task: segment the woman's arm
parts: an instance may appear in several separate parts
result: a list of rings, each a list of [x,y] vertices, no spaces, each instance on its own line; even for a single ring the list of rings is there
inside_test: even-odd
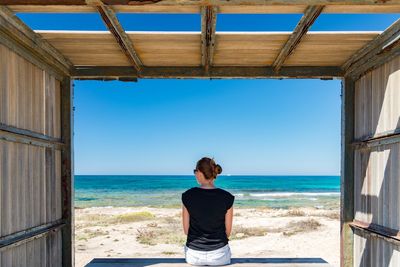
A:
[[[229,237],[231,233],[232,228],[233,214],[233,205],[231,208],[227,210],[225,217],[225,221],[226,233],[227,237],[229,238]]]
[[[189,224],[189,220],[190,218],[189,213],[187,209],[183,204],[182,207],[182,217],[183,227],[185,235],[188,235]]]

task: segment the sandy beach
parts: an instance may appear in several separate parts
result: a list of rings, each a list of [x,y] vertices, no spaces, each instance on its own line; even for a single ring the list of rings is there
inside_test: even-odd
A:
[[[181,226],[181,208],[124,207],[93,207],[75,210],[76,224],[75,236],[76,248],[76,267],[83,267],[95,257],[184,257],[183,246],[186,239]],[[327,210],[311,208],[276,209],[256,207],[258,208],[234,208],[234,217],[233,228],[229,243],[232,251],[232,257],[318,257],[323,259],[333,266],[339,266],[339,235],[340,231],[339,210]]]

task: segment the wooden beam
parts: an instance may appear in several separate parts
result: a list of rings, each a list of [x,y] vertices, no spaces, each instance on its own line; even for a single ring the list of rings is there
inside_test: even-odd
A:
[[[212,66],[214,54],[215,42],[216,37],[215,36],[216,29],[217,11],[217,7],[209,6],[204,6],[201,10],[201,44],[202,62],[202,66],[204,66],[206,72],[210,71],[209,70],[210,66]]]
[[[64,145],[60,139],[55,138],[45,135],[27,130],[14,127],[10,126],[0,123],[0,139],[8,141],[44,147],[57,149],[61,150]]]
[[[4,6],[0,6],[0,38],[6,40],[9,46],[13,42],[24,47],[35,57],[46,64],[54,68],[59,72],[69,76],[69,72],[73,65],[70,61],[66,58],[55,48],[21,21],[11,10]]]
[[[187,5],[194,6],[203,6],[207,5],[224,6],[228,6],[232,5],[236,6],[241,5],[324,5],[328,4],[335,5],[389,5],[400,4],[400,0],[232,0],[228,1],[224,0],[200,0],[196,1],[190,0],[134,0],[104,0],[103,2],[107,5],[149,5],[153,4],[183,6]],[[56,6],[65,5],[79,6],[86,5],[86,0],[1,0],[1,5],[52,5]]]
[[[65,222],[65,226],[62,231],[62,267],[74,267],[74,248],[75,244],[74,224],[74,174],[73,135],[73,88],[70,77],[66,77],[61,84],[61,132],[62,140],[65,145],[61,153],[61,183],[62,213],[62,217]]]
[[[45,236],[51,232],[57,231],[66,225],[63,220],[59,220],[54,222],[41,225],[25,230],[5,236],[0,238],[0,252],[11,247],[15,247],[41,237]]]
[[[400,231],[372,223],[367,223],[356,220],[349,224],[354,230],[358,230],[358,232],[362,234],[360,235],[365,235],[365,234],[376,237],[381,238],[396,245],[400,245]]]
[[[374,136],[370,136],[362,139],[353,141],[352,144],[353,145],[355,149],[366,149],[377,146],[382,145],[392,144],[395,143],[400,142],[400,128],[397,128],[397,129],[389,131],[384,132]]]
[[[387,47],[382,47],[381,51],[376,54],[370,54],[361,60],[363,64],[356,67],[350,69],[346,71],[346,76],[350,76],[354,79],[359,79],[361,76],[370,71],[381,66],[382,65],[399,56],[400,56],[400,42],[398,39],[394,44]]]
[[[347,77],[342,80],[342,90],[341,94],[342,98],[341,109],[341,194],[340,203],[341,217],[340,215],[341,228],[340,232],[341,234],[340,243],[341,267],[353,267],[353,234],[349,224],[354,220],[354,147],[350,144],[354,138],[355,102],[355,81]]]
[[[321,67],[283,67],[279,73],[275,73],[271,67],[211,67],[207,74],[203,67],[143,67],[141,74],[141,78],[169,78],[174,79],[197,78],[202,78],[206,79],[213,78],[276,78],[280,79],[287,78],[315,78],[324,79],[339,78],[343,77],[344,73],[339,67],[330,67],[323,66]],[[72,72],[71,77],[79,79],[90,79],[107,78],[114,79],[120,77],[138,77],[136,71],[129,67],[124,66],[120,67],[95,67],[77,66]]]
[[[261,4],[257,5],[220,5],[218,12],[224,14],[294,14],[303,13],[309,3],[305,5],[265,5]],[[200,13],[200,7],[195,5],[165,5],[161,3],[158,3],[153,5],[112,5],[113,9],[117,13],[121,12],[126,13],[175,13],[196,14]],[[376,4],[359,5],[355,4],[349,5],[331,5],[327,4],[323,11],[324,14],[331,13],[361,14],[374,13],[400,13],[400,5]],[[98,11],[91,6],[79,5],[9,5],[8,7],[15,12],[22,13],[94,13]]]
[[[111,7],[104,5],[102,1],[98,0],[88,0],[87,2],[96,7],[102,18],[105,24],[114,37],[118,44],[121,49],[127,58],[131,63],[136,70],[140,73],[142,68],[143,64],[135,50],[132,41],[126,33],[119,21],[115,13]]]
[[[280,51],[278,55],[272,65],[275,71],[278,72],[283,65],[286,60],[292,53],[299,44],[301,40],[306,34],[314,22],[323,10],[324,6],[308,6],[299,22],[295,28],[293,32],[285,44]]]
[[[384,61],[389,60],[385,56],[385,54],[388,55],[397,49],[399,44],[400,28],[400,19],[399,19],[395,22],[383,32],[359,50],[352,56],[342,65],[342,69],[346,71],[347,75],[352,76],[354,78],[358,78],[354,76],[364,73],[373,67],[382,62],[381,58]]]

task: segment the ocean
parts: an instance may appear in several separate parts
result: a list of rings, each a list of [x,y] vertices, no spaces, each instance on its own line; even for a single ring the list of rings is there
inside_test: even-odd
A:
[[[235,195],[234,207],[261,207],[280,208],[311,207],[327,209],[335,209],[339,207],[340,191],[340,176],[238,176],[234,175],[230,176],[220,175],[215,181],[215,185],[228,191]],[[198,186],[194,176],[174,175],[75,175],[75,206],[80,208],[110,206],[122,207],[129,206],[168,207],[181,207],[181,193],[190,188]]]

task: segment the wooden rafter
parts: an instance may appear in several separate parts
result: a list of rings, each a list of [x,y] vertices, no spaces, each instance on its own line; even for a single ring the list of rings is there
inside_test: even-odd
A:
[[[99,0],[88,0],[87,3],[96,7],[102,18],[102,19],[114,37],[123,52],[136,70],[140,73],[141,67],[142,69],[143,64],[135,50],[132,42],[129,37],[124,30],[112,8],[104,4]]]
[[[400,39],[400,19],[395,22],[383,32],[359,50],[352,56],[342,65],[342,69],[346,71],[347,75],[351,75],[354,76],[362,73],[366,71],[375,65],[378,65],[379,61],[382,57],[385,61],[386,59],[383,54],[391,52],[393,56],[398,53],[399,49]]]
[[[215,43],[215,39],[217,12],[217,7],[209,6],[203,6],[201,12],[201,46],[202,60],[202,64],[207,72],[212,64],[213,62],[214,51]]]
[[[291,35],[288,40],[283,47],[272,65],[275,71],[278,72],[283,65],[286,59],[288,58],[298,45],[303,37],[305,36],[309,29],[320,14],[325,6],[309,6],[305,11],[302,17]]]

